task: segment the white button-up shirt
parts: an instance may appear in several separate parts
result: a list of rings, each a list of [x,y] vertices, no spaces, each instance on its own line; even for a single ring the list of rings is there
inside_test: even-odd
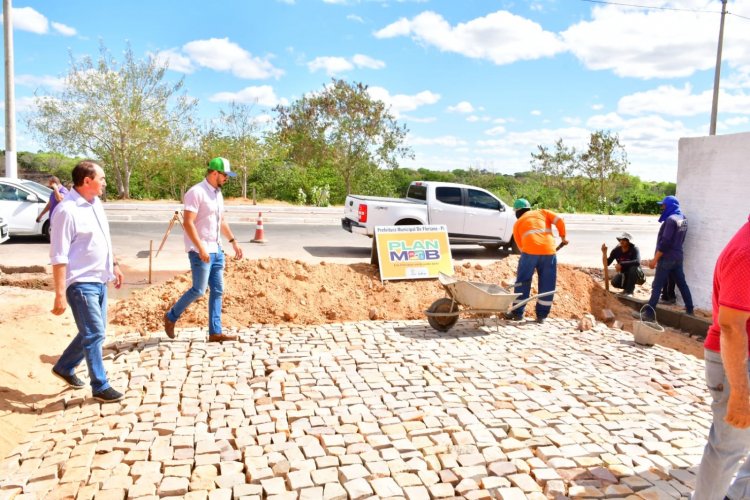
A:
[[[112,246],[108,222],[100,199],[96,196],[91,204],[75,190],[71,189],[55,209],[51,224],[51,233],[50,258],[52,264],[66,264],[66,288],[77,282],[87,282],[106,283],[114,279]]]
[[[221,220],[224,209],[223,197],[220,189],[212,187],[205,178],[203,181],[193,186],[184,196],[184,210],[195,213],[196,217],[194,222],[198,236],[208,253],[218,253],[220,245],[220,236]],[[198,250],[185,231],[184,238],[186,252]]]

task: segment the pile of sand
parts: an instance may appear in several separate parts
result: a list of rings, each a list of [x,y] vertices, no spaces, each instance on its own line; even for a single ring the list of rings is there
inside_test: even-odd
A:
[[[368,264],[313,264],[283,259],[263,259],[258,260],[229,261],[225,272],[223,325],[228,328],[243,327],[253,324],[275,324],[279,323],[314,324],[375,319],[391,320],[404,319],[425,319],[424,311],[438,298],[446,295],[437,280],[395,281],[381,283],[377,268]],[[111,322],[127,330],[145,333],[163,330],[163,314],[191,284],[190,272],[158,285],[134,291],[130,297],[119,302],[111,314]],[[587,274],[571,266],[558,265],[557,288],[551,318],[580,318],[589,311],[599,318],[603,309],[624,310],[618,301],[608,294]],[[497,284],[514,280],[518,257],[512,256],[490,264],[465,264],[454,269],[458,279]],[[179,321],[178,327],[207,326],[207,294],[189,308]],[[527,316],[534,317],[533,305],[526,310]],[[531,293],[536,292],[535,282]]]

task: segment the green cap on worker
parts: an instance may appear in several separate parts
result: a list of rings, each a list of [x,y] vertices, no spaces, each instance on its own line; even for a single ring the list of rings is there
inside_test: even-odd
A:
[[[225,174],[231,177],[235,177],[238,175],[236,173],[231,171],[230,162],[226,159],[222,157],[214,157],[208,164],[208,169],[217,171]]]
[[[523,198],[521,198],[514,201],[513,207],[514,211],[520,210],[523,209],[530,209],[531,207],[529,201]]]

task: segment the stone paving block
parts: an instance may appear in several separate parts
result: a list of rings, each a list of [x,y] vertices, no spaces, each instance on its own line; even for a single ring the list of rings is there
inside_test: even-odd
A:
[[[262,487],[264,492],[267,496],[280,494],[286,492],[285,482],[283,478],[279,477],[271,477],[273,478],[264,479],[260,481]]]
[[[449,498],[455,496],[455,491],[453,485],[446,483],[436,483],[428,488],[432,498]]]
[[[127,493],[127,489],[109,489],[111,490],[101,491],[97,492],[94,496],[94,500],[121,500],[126,497]]]
[[[189,485],[189,481],[187,478],[177,477],[164,477],[158,487],[158,494],[160,497],[171,496],[182,496],[187,493]]]
[[[361,477],[345,482],[343,485],[351,500],[357,500],[369,497],[369,496],[373,495],[373,490],[369,482],[365,479]]]
[[[499,488],[495,493],[497,499],[504,500],[527,500],[527,497],[522,490],[516,487],[511,487],[509,488]]]
[[[261,497],[263,490],[262,486],[253,484],[238,484],[233,487],[232,491],[233,497],[239,498],[243,497],[254,496]]]
[[[207,492],[207,496],[208,500],[231,500],[233,493],[231,489],[225,488],[215,489]]]
[[[506,477],[513,485],[528,493],[539,491],[543,491],[540,487],[536,482],[530,475],[526,474],[511,474]]]
[[[223,489],[232,490],[236,486],[246,484],[245,477],[244,473],[240,472],[232,472],[225,474],[221,474],[213,479],[219,489]]]
[[[329,483],[325,484],[324,488],[323,497],[326,500],[347,500],[348,496],[347,492],[341,484],[337,482],[333,483]]]

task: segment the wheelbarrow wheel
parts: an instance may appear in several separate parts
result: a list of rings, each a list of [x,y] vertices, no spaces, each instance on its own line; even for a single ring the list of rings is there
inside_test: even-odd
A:
[[[439,331],[448,331],[455,325],[459,318],[458,311],[458,304],[449,298],[442,298],[437,300],[429,307],[428,312],[433,313],[456,313],[456,316],[428,316],[428,322],[431,327]]]

